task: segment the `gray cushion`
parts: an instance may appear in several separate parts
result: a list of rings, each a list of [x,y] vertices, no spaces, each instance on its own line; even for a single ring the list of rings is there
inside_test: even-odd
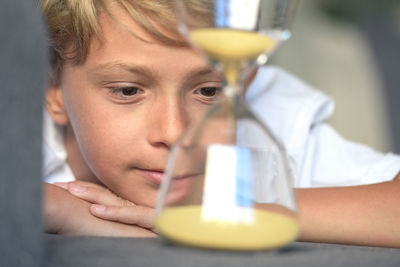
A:
[[[42,193],[40,180],[41,166],[41,126],[43,90],[45,83],[47,58],[46,58],[45,35],[44,26],[34,1],[1,0],[0,5],[0,34],[1,38],[0,49],[0,178],[0,266],[42,266],[43,241],[41,211],[41,197]]]

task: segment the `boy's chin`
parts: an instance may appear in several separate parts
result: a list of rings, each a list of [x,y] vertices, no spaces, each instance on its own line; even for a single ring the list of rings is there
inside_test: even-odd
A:
[[[122,198],[127,200],[137,205],[152,208],[154,208],[156,204],[158,196],[158,190],[155,191],[153,190],[146,192],[138,194],[139,193],[131,193],[126,195],[126,197],[121,196],[123,197]],[[138,195],[141,195],[139,198]]]

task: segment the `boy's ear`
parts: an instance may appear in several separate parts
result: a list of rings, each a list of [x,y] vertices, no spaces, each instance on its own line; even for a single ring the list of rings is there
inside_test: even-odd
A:
[[[47,110],[56,123],[60,125],[67,125],[69,121],[65,106],[62,90],[60,86],[54,84],[50,81],[47,87],[45,101],[45,105]]]

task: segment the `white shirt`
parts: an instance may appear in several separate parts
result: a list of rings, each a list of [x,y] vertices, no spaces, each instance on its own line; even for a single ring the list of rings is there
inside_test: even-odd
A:
[[[296,166],[295,181],[295,187],[343,186],[367,184],[381,182],[393,179],[400,170],[400,156],[391,153],[383,154],[375,151],[367,146],[351,142],[344,139],[324,121],[332,115],[334,108],[334,102],[323,93],[314,89],[280,69],[273,67],[261,67],[254,81],[249,88],[246,98],[251,110],[262,120],[283,143],[289,155],[293,159]],[[43,150],[44,154],[43,167],[44,178],[47,183],[74,181],[75,179],[72,172],[66,161],[66,153],[63,143],[63,132],[61,128],[55,125],[48,113],[45,113],[43,136],[44,134]]]

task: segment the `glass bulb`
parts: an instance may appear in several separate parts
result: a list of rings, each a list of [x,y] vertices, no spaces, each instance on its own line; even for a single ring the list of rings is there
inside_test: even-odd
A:
[[[282,19],[282,13],[292,11],[293,0],[261,0],[255,1],[215,0],[201,1],[212,11],[206,24],[197,25],[193,21],[194,12],[200,12],[199,2],[190,8],[191,1],[177,1],[183,32],[197,48],[204,52],[214,66],[224,71],[227,82],[219,102],[210,109],[202,119],[190,125],[172,149],[156,208],[156,226],[161,235],[172,241],[194,246],[222,249],[245,250],[272,249],[284,246],[296,239],[299,232],[296,203],[293,191],[293,171],[289,168],[288,157],[285,149],[280,141],[247,107],[243,100],[243,83],[257,64],[264,63],[272,52],[283,38],[265,34],[287,31],[283,24],[274,25],[266,22],[277,21],[285,22],[291,17],[287,14],[286,19]],[[290,5],[282,8],[282,4]]]

